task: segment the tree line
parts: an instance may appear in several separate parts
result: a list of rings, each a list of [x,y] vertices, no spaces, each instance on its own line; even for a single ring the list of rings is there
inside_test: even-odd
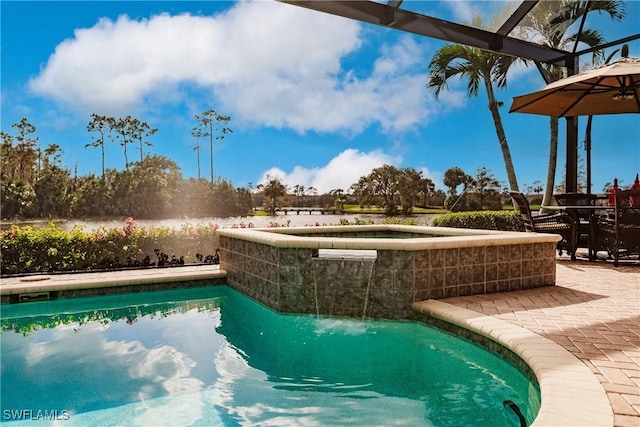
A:
[[[386,215],[411,215],[416,207],[427,208],[445,208],[452,211],[499,209],[510,199],[506,186],[498,181],[490,170],[483,166],[478,169],[474,176],[468,175],[460,167],[453,167],[445,171],[443,183],[449,188],[447,192],[435,189],[435,182],[413,168],[398,168],[392,165],[384,165],[372,170],[370,174],[362,177],[346,190],[338,188],[318,196],[315,187],[306,188],[300,185],[295,185],[292,190],[277,177],[268,176],[266,183],[257,186],[256,201],[272,214],[278,206],[301,206],[338,207],[343,209],[346,204],[358,205],[362,208],[373,206],[383,208]],[[458,190],[462,185],[462,191],[458,195]]]
[[[107,138],[123,147],[125,163],[125,168],[128,170],[130,165],[127,148],[129,144],[137,143],[140,154],[140,163],[144,158],[144,146],[150,147],[154,145],[146,139],[157,132],[157,128],[151,128],[148,123],[142,121],[129,115],[123,118],[116,118],[92,113],[91,120],[87,126],[87,131],[93,133],[92,141],[84,146],[87,147],[98,147],[101,149],[102,171],[102,176],[105,176],[105,138]]]
[[[40,149],[35,127],[25,118],[13,125],[14,134],[2,132],[1,159],[1,188],[2,218],[81,218],[134,217],[139,218],[212,217],[249,216],[257,205],[274,214],[277,207],[289,206],[343,207],[346,204],[381,207],[387,215],[411,215],[416,207],[444,207],[452,211],[498,209],[508,200],[507,190],[486,167],[480,167],[472,177],[456,166],[445,171],[443,183],[449,191],[436,190],[434,182],[415,169],[384,165],[373,170],[346,189],[334,189],[321,195],[316,188],[297,185],[290,188],[278,178],[271,177],[255,188],[237,188],[224,179],[183,178],[179,166],[170,158],[141,151],[153,145],[146,139],[157,131],[147,124],[129,116],[118,119],[93,114],[86,130],[94,135],[85,148],[100,148],[103,153],[105,140],[110,139],[125,149],[128,144],[136,144],[140,150],[140,159],[132,162],[125,153],[125,169],[103,168],[101,176],[91,174],[80,176],[63,167],[61,161],[62,150],[56,143]],[[228,130],[216,132],[222,136],[231,131],[227,126],[229,118],[210,110],[209,114],[196,117],[202,127],[197,129],[198,137],[210,137],[211,147],[214,139],[213,122],[223,125]],[[201,117],[210,117],[203,122]]]
[[[1,131],[0,158],[2,162],[0,173],[0,198],[2,218],[86,218],[131,216],[141,218],[163,218],[184,216],[195,217],[248,215],[253,208],[253,199],[250,190],[245,188],[235,188],[229,181],[222,179],[207,181],[203,179],[183,178],[179,167],[172,159],[143,150],[154,145],[148,139],[158,131],[146,123],[130,116],[117,118],[93,114],[86,130],[93,135],[86,148],[100,148],[102,156],[102,169],[100,177],[92,173],[81,177],[62,166],[61,158],[63,151],[58,144],[50,144],[43,150],[35,133],[37,128],[25,118],[12,125],[12,133]],[[123,170],[104,167],[105,144],[108,140],[122,146],[125,161]],[[210,110],[196,117],[200,126],[208,126],[208,130],[202,134],[218,139],[213,134],[215,123],[228,123],[229,119]],[[131,161],[126,147],[134,143],[140,151],[139,160]],[[226,127],[222,136],[231,130]]]

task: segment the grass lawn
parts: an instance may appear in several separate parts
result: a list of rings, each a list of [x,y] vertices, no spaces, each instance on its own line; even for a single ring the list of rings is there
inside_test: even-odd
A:
[[[385,214],[385,209],[377,206],[369,206],[361,207],[360,205],[356,205],[344,204],[344,212],[351,214]],[[440,214],[448,212],[442,208],[429,207],[431,208],[414,207],[413,212],[415,214]]]
[[[272,215],[268,212],[260,209],[261,210],[256,210],[252,211],[251,216],[270,216]]]

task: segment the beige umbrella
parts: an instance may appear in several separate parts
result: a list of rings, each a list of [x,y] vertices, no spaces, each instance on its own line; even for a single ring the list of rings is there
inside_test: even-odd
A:
[[[542,90],[514,98],[510,112],[537,114],[555,117],[571,117],[583,115],[595,115],[629,113],[640,113],[640,59],[624,57],[613,63],[576,74],[549,84]]]
[[[510,112],[537,114],[555,117],[571,117],[583,115],[591,116],[596,115],[630,113],[640,113],[640,59],[625,56],[618,61],[573,75],[549,84],[542,90],[525,95],[514,97]],[[587,193],[591,193],[591,154],[590,139],[585,142],[587,170]]]

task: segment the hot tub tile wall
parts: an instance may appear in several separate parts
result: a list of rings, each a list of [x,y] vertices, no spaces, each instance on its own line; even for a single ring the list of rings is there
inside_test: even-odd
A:
[[[373,260],[323,258],[313,257],[318,252],[311,248],[274,247],[267,244],[220,236],[221,268],[227,271],[229,285],[279,312],[319,314],[377,318],[404,319],[413,317],[412,304],[417,301],[524,289],[555,284],[555,249],[552,243],[536,243],[515,245],[417,250],[378,250],[373,272],[370,271]]]

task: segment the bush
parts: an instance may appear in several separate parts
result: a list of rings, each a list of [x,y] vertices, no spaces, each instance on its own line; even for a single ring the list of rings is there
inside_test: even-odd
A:
[[[75,228],[70,232],[66,232],[52,224],[45,228],[23,227],[13,226],[10,230],[0,233],[0,262],[2,275],[45,272],[82,271],[128,267],[141,267],[159,265],[183,264],[187,262],[200,262],[207,257],[212,258],[218,243],[215,225],[184,225],[178,230],[165,227],[139,227],[133,219],[129,218],[121,228],[106,229],[102,228],[86,233],[79,228]]]
[[[438,227],[446,227],[465,228],[510,231],[524,231],[524,227],[519,212],[506,210],[504,211],[481,211],[454,213],[445,214],[433,219],[430,225]]]
[[[457,195],[448,195],[444,203],[444,208],[451,211],[456,212],[468,211],[468,200],[466,195],[459,196]]]
[[[467,209],[470,211],[480,211],[484,208],[483,207],[481,203],[480,200],[474,197],[470,197],[467,204]]]
[[[503,203],[501,194],[494,190],[487,192],[484,197],[483,208],[490,210],[498,210],[502,209]]]

